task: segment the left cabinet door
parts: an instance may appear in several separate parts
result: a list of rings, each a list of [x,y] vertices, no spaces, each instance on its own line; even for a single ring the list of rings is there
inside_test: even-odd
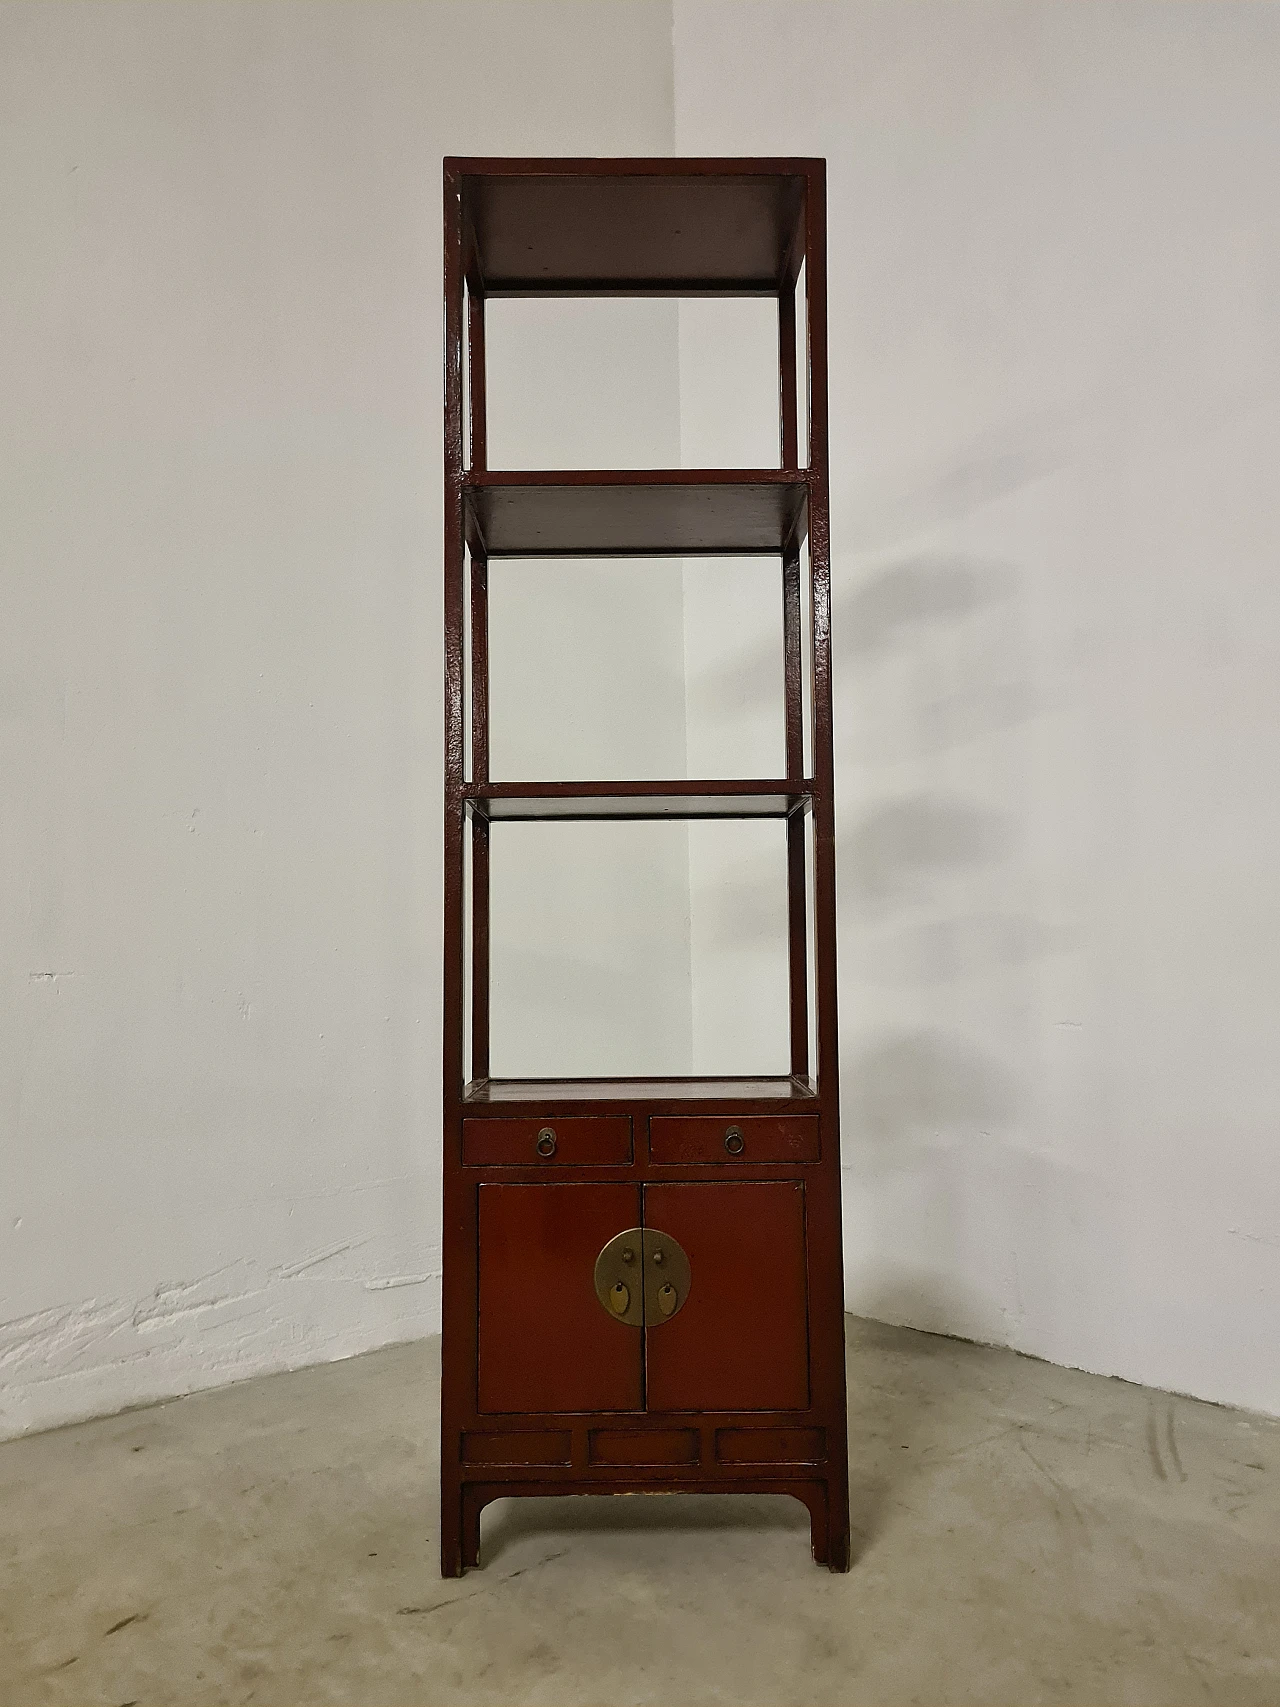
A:
[[[639,1224],[639,1187],[625,1184],[528,1183],[479,1185],[479,1334],[478,1409],[485,1413],[637,1411],[642,1408],[642,1331],[609,1318],[594,1291],[594,1265],[601,1248],[616,1234]]]

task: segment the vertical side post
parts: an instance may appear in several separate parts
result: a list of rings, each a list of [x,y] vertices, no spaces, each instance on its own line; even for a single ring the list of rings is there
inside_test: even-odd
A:
[[[457,1281],[468,1272],[469,1217],[461,1174],[461,1104],[464,1069],[463,987],[463,901],[464,671],[464,573],[462,340],[463,280],[461,179],[454,163],[446,159],[443,178],[444,248],[444,851],[443,966],[443,1135],[444,1217],[442,1251],[444,1278],[441,1404],[441,1573],[449,1577],[462,1573],[460,1430],[459,1408],[466,1389],[469,1342],[466,1320],[468,1302]]]
[[[794,811],[788,818],[786,828],[787,854],[790,1070],[793,1075],[807,1076],[809,1068],[806,887],[804,814]],[[784,654],[785,760],[788,781],[804,778],[802,656],[799,537],[792,537],[783,552],[782,569]],[[795,271],[790,260],[779,286],[779,428],[781,465],[784,471],[798,468],[798,448]]]
[[[470,1074],[475,1080],[489,1075],[490,1005],[490,824],[473,812],[471,820],[472,996]],[[470,616],[472,779],[477,782],[489,781],[489,692],[487,556],[474,540],[471,555],[471,605]],[[477,270],[469,278],[467,325],[468,355],[468,409],[471,469],[483,472],[487,467],[487,431],[485,341],[485,300]]]
[[[798,463],[797,381],[795,294],[795,276],[789,269],[781,281],[779,300],[780,445],[781,465],[782,470],[796,470]]]
[[[490,998],[490,826],[488,820],[473,812],[471,819],[472,851],[471,871],[472,887],[472,959],[471,1078],[478,1079],[489,1077]],[[471,563],[472,774],[475,782],[489,781],[488,720],[488,630],[487,557],[473,553]]]
[[[818,1067],[824,1100],[834,1103],[838,1093],[838,1039],[836,1006],[834,812],[830,599],[829,450],[827,404],[827,305],[825,221],[825,167],[820,162],[809,171],[806,200],[806,272],[809,383],[809,532],[813,637],[813,722],[816,962]]]
[[[804,810],[793,810],[786,820],[790,1061],[790,1074],[807,1078],[809,1071],[807,888]],[[789,781],[803,782],[803,730],[800,553],[798,540],[792,537],[784,551],[782,564],[783,600],[785,727],[785,774]]]
[[[487,396],[485,358],[485,301],[478,273],[474,271],[468,280],[467,315],[468,359],[468,417],[470,425],[470,468],[480,473],[487,469]]]
[[[464,739],[464,563],[461,322],[463,294],[461,184],[457,174],[446,165],[444,183],[444,516],[443,569],[444,593],[445,874],[444,945],[444,1092],[446,1125],[458,1115],[463,1081],[462,792],[465,780]]]
[[[849,1569],[849,1532],[843,1302],[843,1261],[839,1153],[839,1079],[837,1001],[833,721],[830,600],[830,525],[825,161],[814,161],[808,169],[805,202],[805,256],[809,414],[809,529],[813,639],[813,704],[814,934],[817,1064],[825,1162],[820,1191],[813,1193],[808,1206],[816,1230],[813,1334],[823,1349],[815,1364],[815,1397],[828,1414],[831,1458],[828,1486],[829,1565],[834,1570]]]

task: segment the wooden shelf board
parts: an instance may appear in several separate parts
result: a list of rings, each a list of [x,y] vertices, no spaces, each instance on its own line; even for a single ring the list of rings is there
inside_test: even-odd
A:
[[[469,473],[464,484],[467,536],[472,549],[493,556],[623,556],[780,554],[788,542],[802,537],[806,524],[808,481],[805,472],[774,470],[590,470]]]
[[[795,262],[806,172],[816,163],[800,159],[687,161],[678,159],[558,160],[455,159],[446,163],[460,173],[469,278],[488,294],[538,294],[569,290],[687,293],[699,291],[774,293]]]
[[[669,1103],[703,1101],[739,1105],[745,1102],[775,1101],[789,1104],[817,1102],[818,1090],[811,1079],[793,1076],[582,1079],[578,1078],[517,1080],[488,1078],[470,1081],[463,1092],[465,1107],[486,1107],[525,1103],[616,1102],[630,1104],[638,1102]]]
[[[516,821],[785,818],[810,806],[811,786],[794,780],[730,781],[586,782],[472,783],[463,789],[463,797],[470,812],[491,822]]]

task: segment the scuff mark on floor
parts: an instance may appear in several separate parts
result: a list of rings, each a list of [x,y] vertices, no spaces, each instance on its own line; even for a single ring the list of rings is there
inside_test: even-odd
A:
[[[104,1632],[104,1636],[110,1636],[135,1623],[145,1620],[148,1615],[144,1613],[135,1613],[116,1622]]]
[[[1146,1434],[1149,1458],[1157,1478],[1162,1481],[1168,1481],[1168,1474],[1160,1454],[1156,1420],[1154,1412],[1149,1412],[1146,1423]]]
[[[1176,1440],[1174,1407],[1170,1405],[1167,1412],[1166,1421],[1166,1441],[1169,1457],[1180,1481],[1186,1484],[1188,1477],[1182,1464]]]

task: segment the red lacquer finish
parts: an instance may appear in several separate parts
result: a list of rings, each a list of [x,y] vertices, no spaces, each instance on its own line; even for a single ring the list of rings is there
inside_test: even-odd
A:
[[[596,1257],[609,1238],[637,1223],[638,1193],[634,1184],[485,1184],[479,1187],[479,1412],[516,1414],[582,1411],[638,1411],[643,1403],[638,1331],[609,1319],[597,1301],[591,1281]]]
[[[521,1118],[469,1118],[463,1121],[463,1163],[467,1166],[513,1167],[537,1166],[545,1168],[592,1165],[628,1165],[632,1159],[631,1121],[624,1116],[547,1118],[528,1116]]]
[[[644,1189],[645,1223],[674,1237],[688,1255],[693,1278],[686,1304],[671,1320],[646,1328],[646,1401],[650,1411],[804,1411],[809,1401],[803,1185],[797,1182],[743,1182],[701,1184],[649,1184]]]
[[[443,1353],[441,1407],[441,1570],[451,1577],[478,1563],[480,1509],[499,1496],[655,1492],[789,1493],[809,1509],[815,1560],[839,1571],[849,1568],[837,1066],[824,162],[796,159],[446,159],[444,167],[444,552],[445,730]],[[786,821],[790,1073],[718,1079],[505,1079],[490,1058],[490,841],[514,821],[756,818]],[[762,553],[777,558],[785,685],[784,774],[775,778],[597,782],[492,780],[489,759],[488,559],[505,555],[690,555]],[[775,469],[490,471],[487,456],[485,304],[490,295],[766,295],[778,300],[778,465]],[[595,1294],[595,1259],[614,1234],[641,1227],[680,1246],[690,1279],[676,1310],[641,1285],[647,1319],[621,1323]]]
[[[650,1121],[650,1160],[665,1165],[725,1164],[739,1169],[761,1164],[790,1164],[820,1160],[820,1119],[813,1115],[743,1115],[732,1117],[706,1116],[654,1116]]]

